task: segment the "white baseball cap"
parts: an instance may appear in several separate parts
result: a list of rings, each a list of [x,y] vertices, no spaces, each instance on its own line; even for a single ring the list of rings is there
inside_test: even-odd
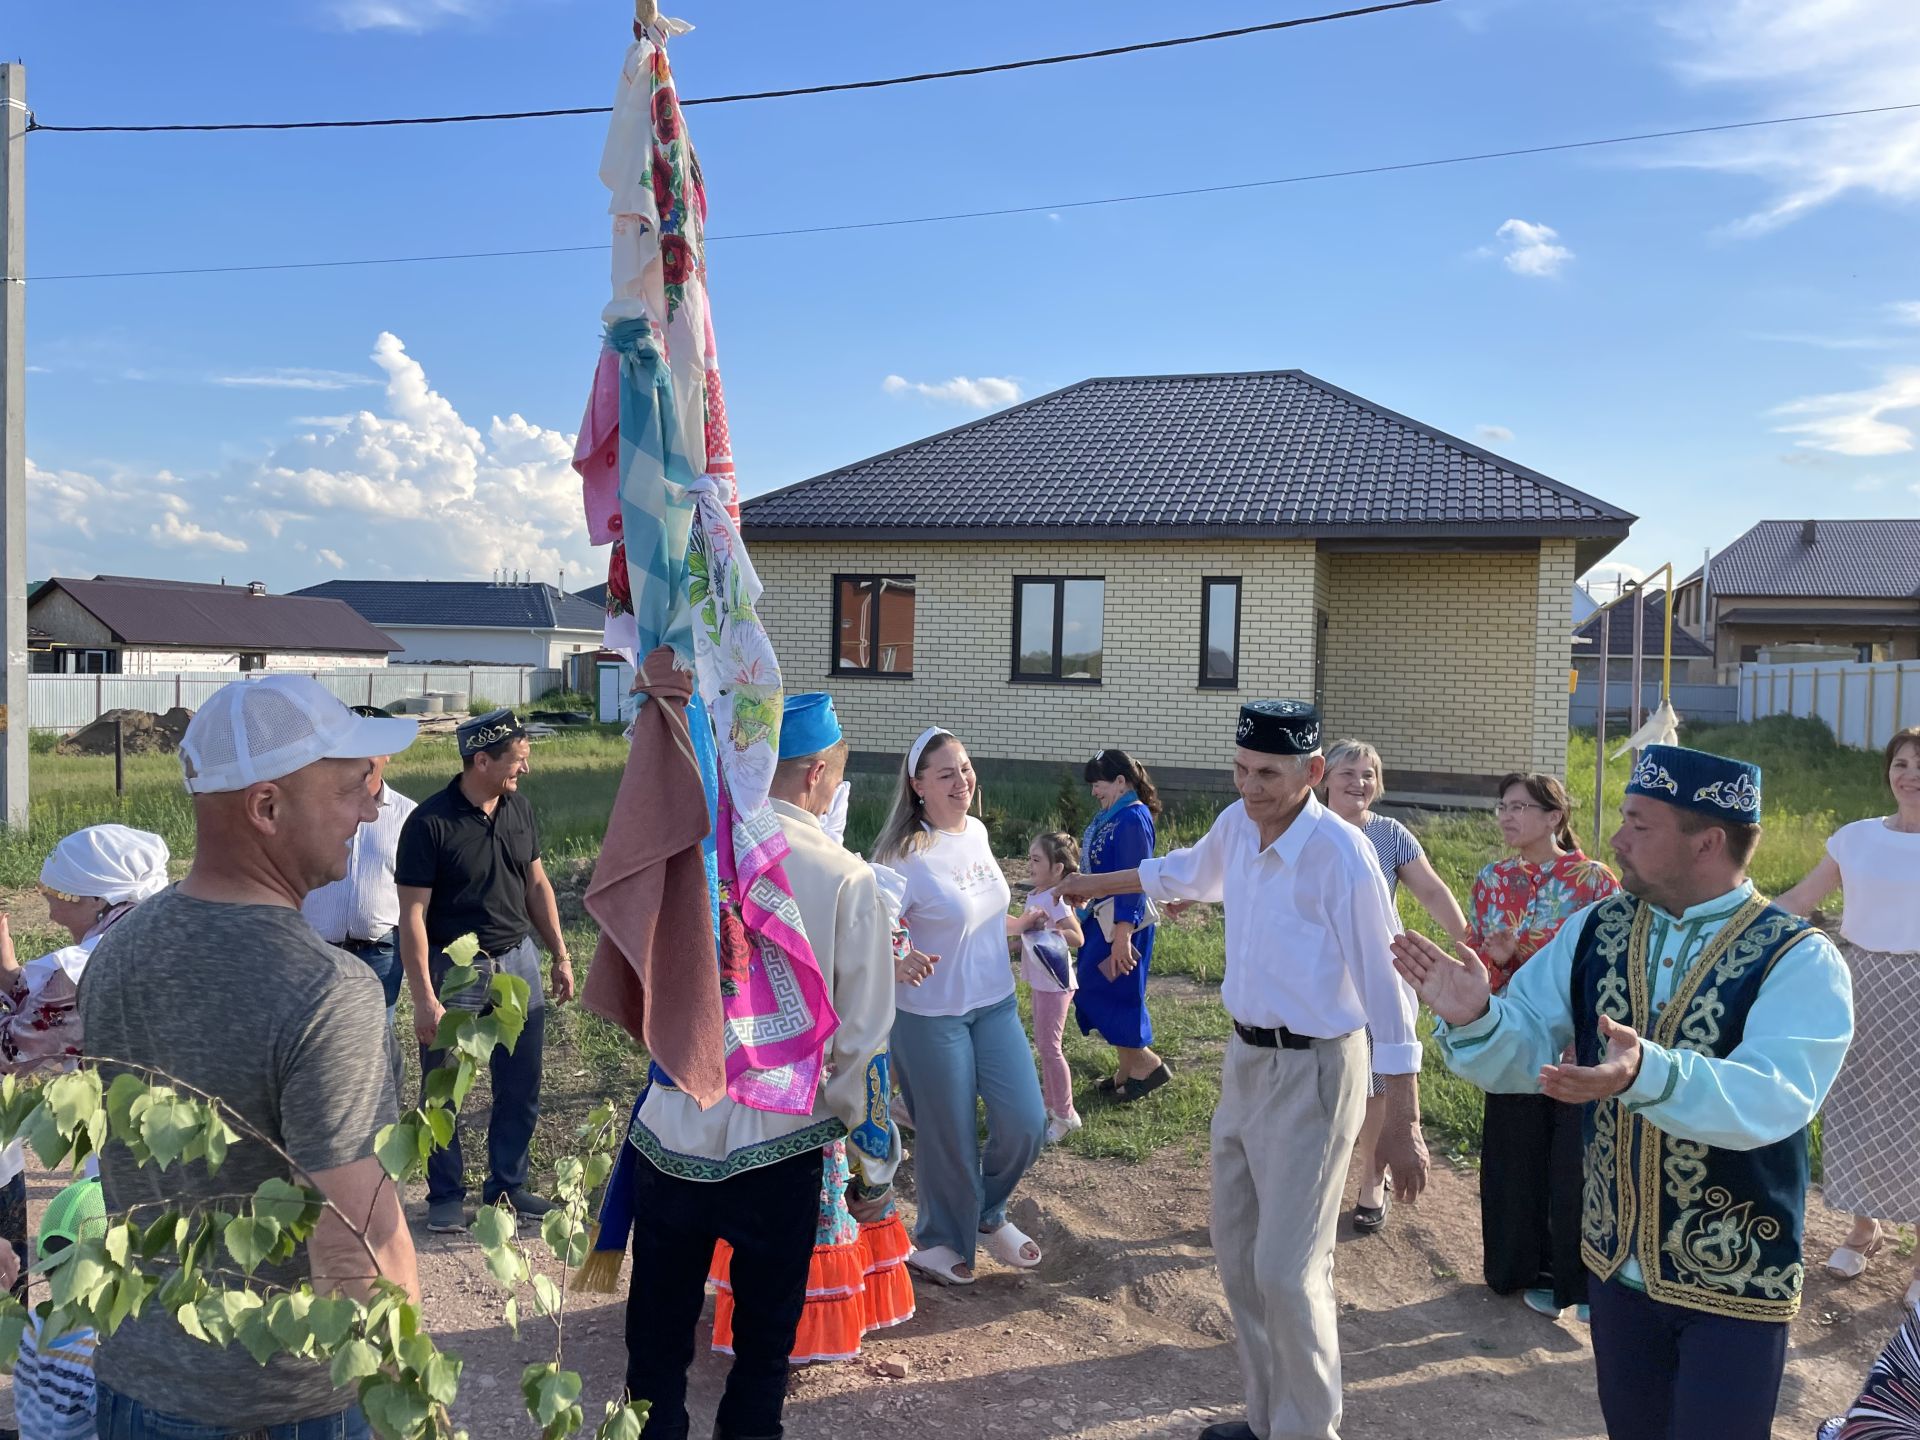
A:
[[[365,759],[394,754],[408,747],[418,735],[417,721],[397,718],[371,718],[357,715],[316,679],[300,675],[284,675],[230,683],[219,689],[191,719],[180,746],[188,792],[198,794],[231,792],[281,778],[323,759]]]

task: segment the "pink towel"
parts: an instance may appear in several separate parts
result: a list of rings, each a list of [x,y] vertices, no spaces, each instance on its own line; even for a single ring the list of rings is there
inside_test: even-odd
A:
[[[583,902],[603,932],[582,993],[582,1005],[639,1040],[676,1085],[704,1108],[716,1103],[728,1090],[721,983],[702,843],[709,832],[705,793],[689,735],[686,711],[692,676],[674,667],[672,649],[662,645],[645,658],[635,684],[652,698],[638,710],[630,751],[607,827],[603,848]]]
[[[590,394],[579,432],[572,464],[582,478],[584,504],[590,540],[596,546],[618,539],[622,529],[618,499],[619,467],[619,359],[610,348],[601,349]]]

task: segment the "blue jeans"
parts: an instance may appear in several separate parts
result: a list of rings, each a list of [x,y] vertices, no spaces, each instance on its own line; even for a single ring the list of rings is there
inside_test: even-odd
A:
[[[371,941],[347,940],[340,947],[362,959],[381,981],[389,1016],[391,1022],[404,976],[397,945],[397,931],[390,929],[382,936]]]
[[[173,1416],[149,1408],[102,1385],[96,1385],[95,1423],[98,1440],[372,1440],[373,1432],[358,1405],[334,1414],[241,1432]]]
[[[958,1016],[924,1016],[898,1011],[892,1033],[892,1060],[914,1122],[917,1211],[913,1240],[918,1248],[950,1247],[969,1265],[973,1264],[979,1233],[1004,1225],[1010,1194],[1039,1155],[1044,1144],[1046,1114],[1033,1054],[1020,1019],[1014,995]],[[988,1133],[984,1148],[979,1139],[977,1101],[985,1102]]]
[[[529,1174],[530,1147],[539,1116],[546,1012],[539,987],[537,955],[530,939],[514,949],[511,972],[524,977],[528,964],[533,965],[532,997],[534,1005],[512,1053],[496,1047],[490,1058],[492,1101],[487,1135],[488,1173],[483,1188],[483,1202],[491,1204],[502,1195],[526,1187]],[[427,1165],[428,1205],[465,1200],[464,1160],[458,1124],[449,1147],[432,1152]],[[443,954],[430,958],[430,976],[437,992],[449,965]],[[441,1063],[443,1052],[421,1049],[424,1098],[424,1076]]]

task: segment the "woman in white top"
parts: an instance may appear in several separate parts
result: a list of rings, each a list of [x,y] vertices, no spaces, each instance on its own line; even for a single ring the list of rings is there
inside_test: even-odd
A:
[[[1823,1109],[1823,1190],[1828,1207],[1854,1213],[1853,1231],[1827,1260],[1828,1270],[1845,1279],[1860,1276],[1894,1225],[1920,1222],[1920,1011],[1920,726],[1898,732],[1885,749],[1885,774],[1897,806],[1895,814],[1853,822],[1833,834],[1821,863],[1777,903],[1792,914],[1807,915],[1837,887],[1845,894],[1839,941],[1852,975],[1855,1029],[1847,1057]],[[1908,1305],[1920,1305],[1920,1267],[1916,1266],[1905,1298]]]
[[[1041,1262],[1039,1247],[1006,1218],[1008,1198],[1043,1148],[1047,1120],[1035,1063],[1018,1011],[1007,943],[1010,888],[992,852],[984,823],[970,814],[978,787],[967,751],[953,734],[934,726],[918,738],[904,760],[891,812],[876,841],[873,859],[899,872],[907,882],[902,917],[915,951],[933,959],[932,971],[917,984],[898,985],[891,1054],[915,1132],[914,1158],[917,1207],[912,1267],[945,1285],[971,1285],[977,1245],[1005,1264],[1026,1270]],[[988,1136],[983,1147],[976,1120],[978,1101],[986,1105]]]

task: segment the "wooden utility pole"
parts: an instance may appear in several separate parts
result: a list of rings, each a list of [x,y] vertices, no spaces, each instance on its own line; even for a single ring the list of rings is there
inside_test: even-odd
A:
[[[25,67],[17,63],[0,64],[0,613],[0,648],[4,648],[4,684],[0,688],[0,823],[23,830],[27,822],[29,730],[26,517],[25,388],[25,155],[28,124]]]

